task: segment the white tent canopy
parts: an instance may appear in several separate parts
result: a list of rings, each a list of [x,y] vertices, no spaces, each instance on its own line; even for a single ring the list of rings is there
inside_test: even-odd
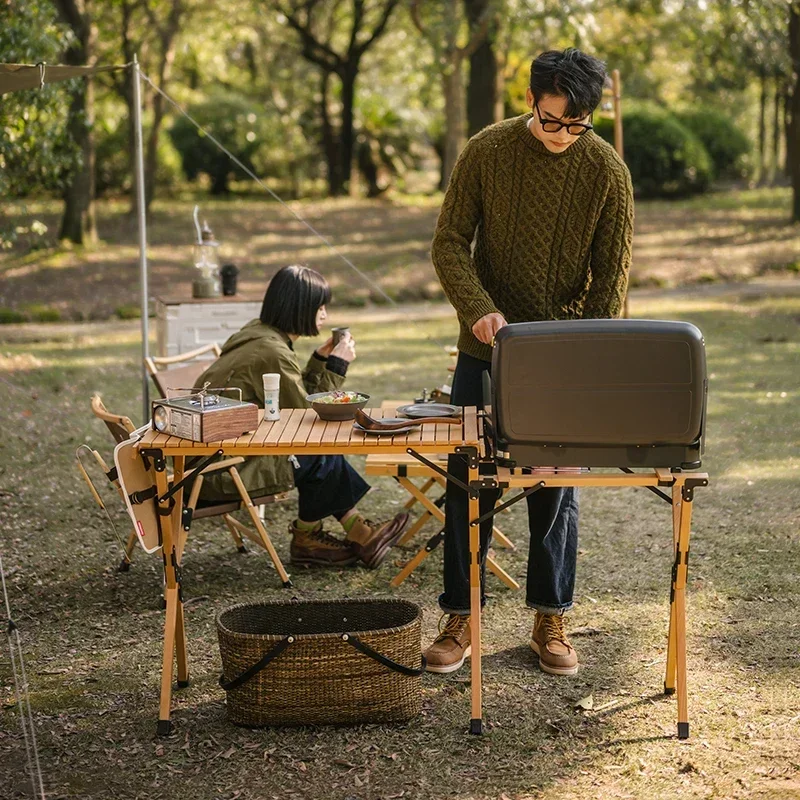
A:
[[[94,66],[47,65],[43,62],[34,65],[18,64],[0,64],[0,95],[20,90],[42,88],[46,85],[78,77],[87,78],[99,73],[124,69],[132,69],[134,74],[133,86],[134,96],[135,164],[139,229],[139,245],[142,341],[142,365],[143,421],[147,422],[149,415],[149,385],[144,360],[149,356],[147,251],[145,209],[140,84],[140,72],[138,60],[135,56],[133,62],[124,65]]]

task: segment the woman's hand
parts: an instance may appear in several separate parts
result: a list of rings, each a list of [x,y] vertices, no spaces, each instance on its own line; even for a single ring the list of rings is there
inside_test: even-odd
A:
[[[315,352],[322,358],[326,358],[331,355],[334,346],[333,343],[333,337],[331,336],[324,344],[317,348]]]
[[[330,350],[330,355],[340,358],[349,363],[356,359],[355,341],[349,331],[344,333],[338,343]]]
[[[491,344],[497,332],[508,324],[502,314],[498,313],[490,313],[480,318],[472,327],[472,331],[475,337],[481,342],[485,344]]]

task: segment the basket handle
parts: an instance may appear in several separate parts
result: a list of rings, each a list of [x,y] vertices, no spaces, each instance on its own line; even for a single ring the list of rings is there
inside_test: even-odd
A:
[[[281,640],[258,661],[231,681],[225,682],[224,674],[220,676],[219,685],[227,692],[237,688],[251,679],[284,651],[290,644],[294,643],[295,638],[290,635]],[[410,677],[418,677],[423,674],[426,668],[426,660],[423,654],[420,668],[411,668],[392,660],[373,649],[356,637],[345,633],[340,638],[360,652],[392,670]]]
[[[220,676],[219,683],[222,688],[227,692],[237,688],[249,680],[268,665],[268,664],[278,656],[291,644],[295,641],[294,637],[290,635],[281,640],[258,661],[235,678],[226,683],[224,674]]]
[[[356,637],[348,634],[343,634],[341,638],[360,652],[392,670],[411,677],[417,677],[423,674],[425,671],[427,663],[423,654],[422,658],[422,663],[419,669],[411,668],[392,660],[373,649]]]

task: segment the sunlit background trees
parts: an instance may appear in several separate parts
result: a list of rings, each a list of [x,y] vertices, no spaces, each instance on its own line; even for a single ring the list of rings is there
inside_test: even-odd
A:
[[[374,198],[386,192],[432,192],[445,187],[452,165],[467,137],[493,121],[525,111],[524,98],[531,58],[543,50],[574,45],[599,55],[622,74],[626,158],[641,197],[679,197],[727,184],[776,185],[795,183],[793,218],[800,221],[800,91],[796,86],[800,59],[800,3],[795,0],[257,0],[222,0],[213,4],[192,0],[4,0],[0,5],[0,62],[121,64],[137,55],[151,83],[169,94],[275,190],[286,197],[359,194]],[[7,199],[54,193],[65,200],[59,238],[89,244],[96,236],[94,198],[131,194],[132,89],[128,72],[114,72],[84,81],[6,96],[0,104],[0,195]],[[149,84],[144,84],[146,200],[188,190],[218,195],[252,190],[235,167]],[[598,117],[598,132],[611,139],[611,123]],[[2,241],[9,246],[15,233],[0,223]]]

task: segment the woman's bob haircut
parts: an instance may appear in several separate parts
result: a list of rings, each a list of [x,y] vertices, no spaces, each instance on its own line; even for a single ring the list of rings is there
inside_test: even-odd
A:
[[[320,333],[316,325],[316,316],[320,307],[331,301],[331,291],[329,285],[321,274],[310,268],[298,265],[290,265],[280,269],[271,280],[265,294],[260,315],[261,322],[288,334],[303,336],[315,336]]]

